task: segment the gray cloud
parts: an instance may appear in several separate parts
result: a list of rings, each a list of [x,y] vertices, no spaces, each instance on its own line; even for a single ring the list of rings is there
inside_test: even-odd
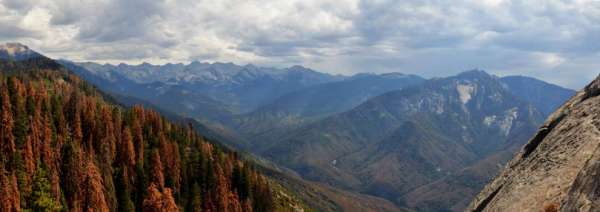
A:
[[[600,2],[592,0],[544,0],[522,1],[500,0],[430,1],[408,0],[404,1],[386,0],[295,0],[285,1],[263,0],[224,0],[220,1],[200,0],[104,0],[0,0],[0,41],[21,41],[54,57],[103,62],[123,62],[138,63],[144,61],[158,63],[200,60],[248,63],[277,66],[299,64],[334,73],[381,72],[394,71],[419,74],[429,77],[450,75],[470,68],[482,68],[499,75],[516,74],[529,75],[578,89],[598,73],[600,49]]]
[[[21,28],[10,23],[0,21],[0,39],[4,39],[8,40],[13,39],[17,39],[23,37],[37,37],[37,35],[35,32],[25,29]]]
[[[93,42],[111,42],[124,40],[132,38],[145,38],[152,42],[156,42],[160,45],[164,45],[160,35],[163,34],[160,30],[157,30],[162,19],[163,11],[167,9],[163,5],[163,1],[153,0],[129,0],[125,1],[114,1],[107,4],[104,8],[100,9],[99,13],[93,16],[87,16],[88,21],[80,23],[81,27],[78,36],[79,39]],[[154,35],[156,32],[158,35]]]

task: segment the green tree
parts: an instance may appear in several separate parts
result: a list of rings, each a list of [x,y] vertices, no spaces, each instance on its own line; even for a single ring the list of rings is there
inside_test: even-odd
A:
[[[117,171],[116,177],[115,182],[116,180],[116,189],[118,204],[118,210],[121,211],[127,212],[131,212],[135,211],[135,207],[133,202],[130,197],[131,193],[129,186],[130,187],[129,183],[127,181],[128,175],[127,177],[126,170],[124,169],[120,169],[122,170]]]
[[[48,175],[44,167],[38,167],[38,168],[33,178],[33,184],[32,193],[30,197],[30,203],[32,211],[59,211],[63,208],[58,201],[52,196],[51,185],[49,180]]]
[[[250,189],[251,191],[251,186],[249,174],[249,170],[247,166],[241,167],[239,165],[235,165],[233,169],[232,178],[232,184],[233,188],[237,191],[240,200],[245,200],[249,197]]]
[[[189,194],[188,205],[185,211],[195,212],[199,212],[202,211],[202,204],[201,191],[200,187],[198,183],[194,183],[192,187],[191,191]]]

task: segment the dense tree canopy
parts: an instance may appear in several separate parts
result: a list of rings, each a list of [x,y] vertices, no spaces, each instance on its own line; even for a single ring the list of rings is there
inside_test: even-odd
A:
[[[239,159],[235,153],[224,151],[208,142],[191,127],[172,123],[156,112],[139,106],[127,109],[114,105],[91,86],[77,77],[65,71],[52,61],[44,58],[19,62],[9,61],[0,61],[0,193],[0,211],[59,211],[64,210],[77,211],[270,211],[274,209],[273,196],[268,180]]]

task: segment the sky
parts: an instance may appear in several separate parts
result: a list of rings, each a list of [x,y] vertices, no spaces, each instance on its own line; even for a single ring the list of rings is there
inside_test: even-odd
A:
[[[20,42],[50,57],[81,61],[137,64],[143,62],[157,64],[198,61],[213,62],[229,62],[279,67],[301,65],[325,72],[339,74],[400,72],[420,75],[426,77],[442,77],[477,68],[500,76],[511,75],[526,75],[574,89],[580,89],[600,73],[600,0],[525,0],[521,1],[499,0],[443,1],[437,0],[180,0],[0,0],[0,42]]]

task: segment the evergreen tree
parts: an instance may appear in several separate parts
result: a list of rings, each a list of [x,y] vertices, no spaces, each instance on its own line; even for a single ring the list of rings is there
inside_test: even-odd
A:
[[[1,211],[15,211],[17,212],[21,210],[21,199],[18,186],[17,185],[17,177],[13,174],[7,173],[1,163],[0,166],[0,207]]]
[[[61,211],[62,207],[59,202],[58,203],[52,194],[51,183],[50,183],[46,169],[42,167],[38,167],[36,172],[33,178],[33,184],[32,193],[29,198],[30,198],[29,202],[33,211]]]
[[[187,207],[187,211],[191,211],[198,212],[202,211],[202,199],[200,187],[198,183],[194,183],[192,187],[192,189],[189,196],[189,204]]]
[[[115,179],[118,204],[118,211],[129,212],[131,212],[135,211],[135,207],[133,202],[131,199],[131,190],[129,186],[128,178],[127,169],[120,169],[120,171],[117,171]]]
[[[0,89],[0,98],[1,104],[0,109],[1,107],[0,120],[1,124],[0,129],[0,150],[2,153],[0,157],[2,157],[0,162],[7,160],[9,160],[16,150],[13,133],[14,122],[13,121],[10,102],[10,98],[8,92],[7,85],[2,85]]]

